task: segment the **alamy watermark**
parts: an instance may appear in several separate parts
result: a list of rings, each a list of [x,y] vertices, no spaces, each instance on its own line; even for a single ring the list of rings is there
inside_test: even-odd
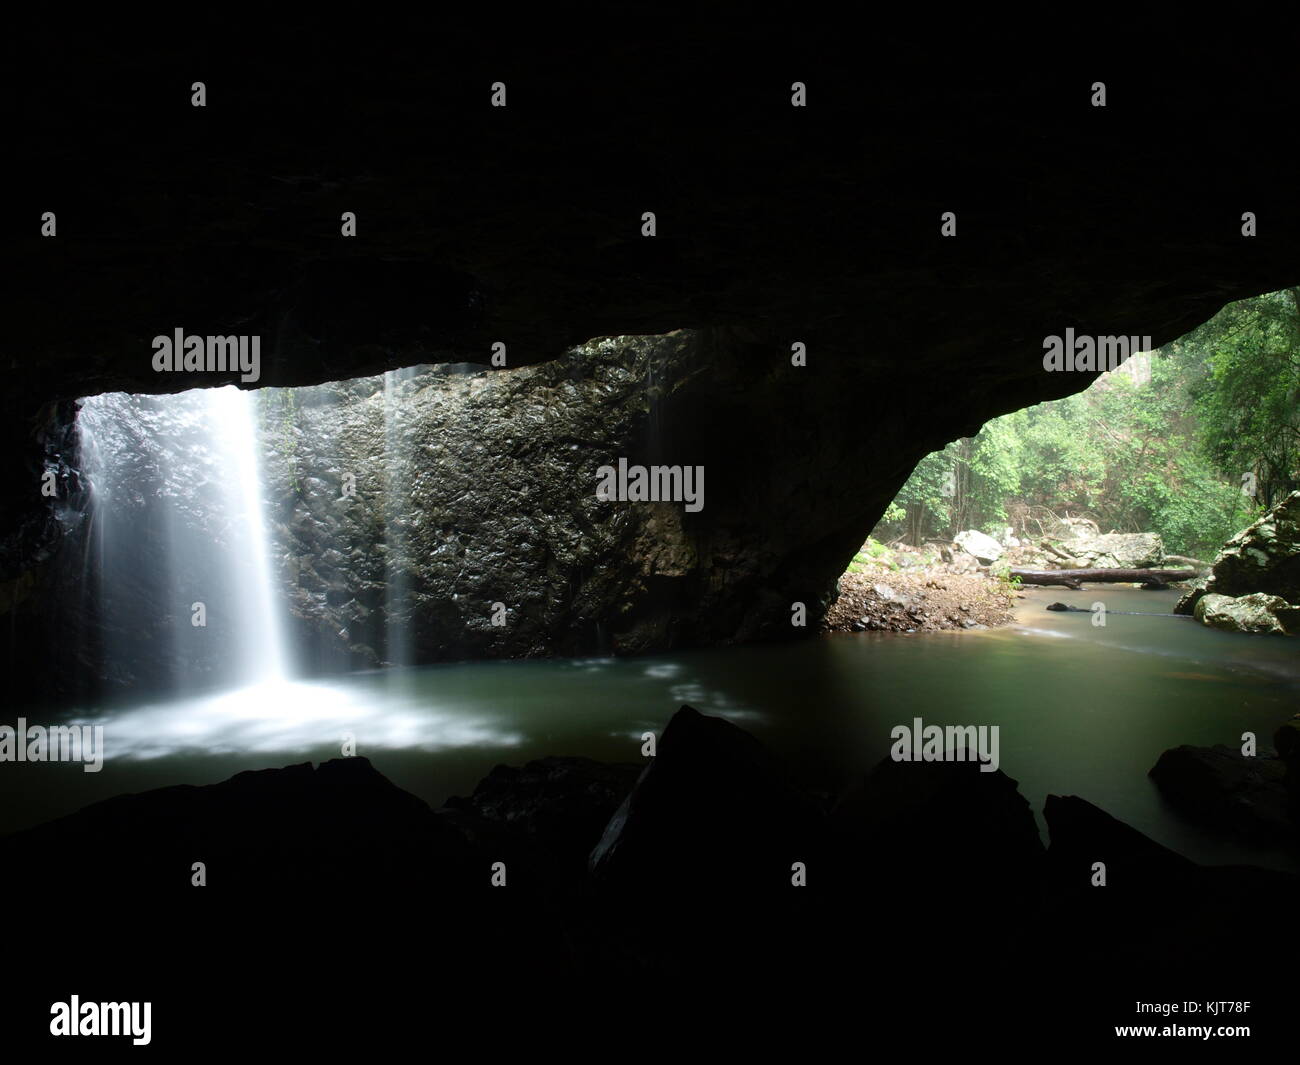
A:
[[[28,726],[26,719],[19,717],[16,726],[0,725],[0,761],[33,762],[84,761],[83,772],[99,772],[103,763],[103,726]]]
[[[636,502],[685,502],[685,511],[693,513],[701,511],[704,505],[704,466],[629,465],[626,458],[619,457],[617,468],[605,464],[597,469],[596,497],[603,501],[614,500]]]
[[[155,372],[240,372],[240,380],[247,383],[260,379],[260,336],[204,336],[194,335],[186,336],[183,329],[177,327],[172,336],[160,335],[153,337],[152,344],[154,351],[152,365]]]
[[[895,742],[891,748],[890,757],[895,761],[903,762],[926,761],[980,761],[980,772],[996,772],[999,767],[999,726],[951,725],[923,725],[922,719],[916,717],[911,725],[897,725],[891,731],[891,737]]]
[[[151,1040],[151,1002],[80,1002],[78,995],[72,995],[69,1002],[56,1002],[51,1005],[50,1035],[58,1036],[131,1036],[133,1045],[148,1045]]]
[[[1072,328],[1067,328],[1064,336],[1051,335],[1044,338],[1043,368],[1049,372],[1108,372],[1117,369],[1135,354],[1152,350],[1151,338],[1147,336],[1077,336]]]

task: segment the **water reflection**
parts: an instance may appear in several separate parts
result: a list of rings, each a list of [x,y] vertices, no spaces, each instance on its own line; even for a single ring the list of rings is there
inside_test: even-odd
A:
[[[727,719],[751,732],[787,762],[805,787],[839,795],[889,753],[892,727],[920,716],[931,724],[1000,726],[1001,764],[1036,812],[1049,794],[1078,794],[1168,846],[1202,862],[1246,861],[1292,868],[1294,858],[1272,858],[1181,819],[1166,805],[1147,774],[1163,750],[1181,744],[1237,743],[1245,730],[1266,738],[1293,713],[1300,688],[1300,665],[1293,640],[1232,636],[1178,619],[1110,614],[1105,628],[1093,627],[1089,613],[1045,616],[1046,602],[1071,596],[1086,604],[1093,593],[1055,592],[1021,604],[1019,624],[994,630],[895,637],[871,632],[783,645],[743,646],[642,658],[470,662],[357,674],[114,709],[77,718],[76,723],[105,725],[105,772],[57,774],[38,765],[22,776],[0,773],[0,827],[21,827],[115,794],[178,783],[211,784],[239,771],[338,757],[345,731],[387,777],[437,808],[451,795],[467,795],[496,764],[518,765],[548,755],[579,755],[603,761],[640,763],[644,731],[660,735],[681,703]],[[1172,606],[1173,593],[1107,590],[1110,610],[1155,610]],[[22,779],[24,802],[4,801]]]

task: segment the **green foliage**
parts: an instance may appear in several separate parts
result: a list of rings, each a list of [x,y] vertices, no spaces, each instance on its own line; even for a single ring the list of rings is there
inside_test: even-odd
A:
[[[862,572],[870,563],[884,560],[890,564],[892,568],[898,568],[892,563],[890,548],[869,536],[861,550],[857,552],[848,567],[848,572]]]
[[[1257,501],[1266,509],[1300,484],[1300,289],[1291,289],[1228,305],[1215,318],[1173,345],[1170,349],[1200,362],[1201,374],[1190,389],[1204,431],[1203,448],[1208,458],[1238,484],[1247,472],[1255,476]]]
[[[1018,596],[1022,583],[1020,577],[1010,575],[1009,567],[1004,564],[1001,568],[995,567],[990,570],[997,582],[997,591],[1006,598],[1008,604],[1012,603]]]
[[[963,529],[976,527],[995,534],[1038,507],[1059,514],[1090,514],[1104,530],[1160,532],[1169,552],[1206,556],[1285,493],[1300,486],[1300,290],[1292,289],[1228,305],[1211,321],[1150,356],[1150,380],[1140,383],[1123,371],[1103,375],[1088,390],[1066,399],[1022,410],[987,423],[975,437],[959,440],[922,460],[875,530],[882,537],[904,536],[916,545],[928,537],[950,538]],[[1257,492],[1254,499],[1240,491],[1246,472],[1255,476]]]

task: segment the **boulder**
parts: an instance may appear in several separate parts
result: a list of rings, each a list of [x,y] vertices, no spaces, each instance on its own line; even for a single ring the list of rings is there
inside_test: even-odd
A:
[[[180,785],[110,798],[58,820],[10,835],[0,842],[0,880],[9,888],[19,886],[34,899],[69,888],[90,899],[119,893],[134,900],[190,898],[193,862],[204,862],[212,891],[249,898],[300,891],[313,898],[348,897],[362,891],[395,894],[408,892],[433,898],[466,892],[479,882],[478,863],[466,839],[419,798],[395,786],[362,756],[239,773],[224,782],[203,786]]]
[[[1208,590],[1222,595],[1239,596],[1260,592],[1278,596],[1290,603],[1300,603],[1300,490],[1291,493],[1250,526],[1230,539],[1214,560]]]
[[[1074,534],[1059,545],[1060,550],[1071,556],[1075,564],[1072,568],[1145,568],[1158,567],[1162,564],[1164,556],[1162,537],[1156,533],[1117,533],[1099,534],[1087,528]]]
[[[609,823],[590,857],[592,895],[583,912],[595,932],[589,941],[601,951],[632,959],[635,970],[653,972],[676,987],[687,979],[703,986],[728,987],[758,971],[792,971],[808,963],[810,945],[838,942],[856,926],[823,902],[836,881],[825,852],[826,819],[821,807],[790,780],[780,764],[757,739],[727,721],[682,706],[661,734],[655,756]]]
[[[1296,714],[1274,733],[1274,744],[1280,758],[1286,767],[1284,783],[1288,796],[1288,809],[1293,824],[1300,827],[1300,714]]]
[[[788,779],[783,768],[756,738],[722,718],[706,716],[685,705],[672,718],[659,739],[656,756],[615,813],[589,859],[594,882],[603,890],[651,895],[725,896],[732,891],[748,897],[789,890],[793,862],[811,863],[811,853],[824,835],[825,819],[820,809]]]
[[[975,761],[900,762],[886,757],[844,796],[831,813],[836,842],[845,855],[845,879],[859,886],[870,882],[875,889],[904,896],[961,893],[964,898],[980,897],[987,903],[1010,907],[1035,883],[1045,851],[1028,801],[1019,793],[1017,782],[1000,770],[985,774]]]
[[[1194,611],[1196,618],[1206,625],[1226,631],[1248,633],[1300,634],[1300,607],[1294,606],[1278,596],[1256,593],[1235,597],[1207,592],[1196,601]]]
[[[1286,763],[1280,759],[1246,756],[1236,749],[1221,745],[1206,748],[1184,745],[1164,751],[1149,774],[1167,800],[1189,816],[1236,835],[1263,843],[1288,841],[1294,835],[1294,829],[1288,810],[1288,797],[1285,785]]]
[[[1003,556],[1005,547],[992,537],[976,530],[967,530],[957,534],[954,541],[957,545],[984,565],[992,563]]]
[[[1195,866],[1190,860],[1157,843],[1135,829],[1080,797],[1048,795],[1043,812],[1051,836],[1048,856],[1054,878],[1062,890],[1072,891],[1091,887],[1094,862],[1105,862],[1107,887],[1126,889],[1165,886],[1189,874]]]
[[[1208,582],[1208,576],[1201,576],[1193,579],[1185,584],[1183,593],[1175,605],[1173,613],[1180,615],[1193,615],[1197,603],[1206,593],[1206,586]]]
[[[107,918],[95,922],[92,950],[78,950],[69,919],[21,920],[7,931],[5,947],[24,959],[22,979],[33,995],[66,983],[71,950],[82,987],[146,987],[159,1016],[169,1017],[169,1037],[202,1027],[211,1004],[235,988],[248,1000],[240,1010],[240,1031],[265,1031],[272,1041],[286,1014],[309,1016],[346,987],[348,998],[374,1008],[422,1008],[434,1000],[462,1017],[514,958],[545,971],[549,986],[570,988],[579,975],[572,946],[549,899],[537,897],[510,849],[468,841],[450,820],[386,779],[362,756],[247,772],[213,785],[167,787],[105,800],[55,821],[0,838],[0,904],[6,913],[78,914],[90,907]],[[508,867],[508,889],[493,888],[490,877],[497,861]],[[427,959],[415,984],[408,974],[412,958]],[[197,885],[195,863],[203,863],[205,882]],[[52,935],[67,948],[52,949]]]
[[[1048,796],[1044,810],[1051,840],[1047,855],[1048,891],[1042,911],[1027,930],[1026,949],[1040,952],[1040,963],[1048,972],[1068,958],[1068,966],[1095,967],[1110,974],[1140,971],[1144,979],[1187,979],[1190,973],[1210,974],[1236,970],[1241,967],[1242,914],[1290,912],[1300,881],[1295,875],[1251,866],[1202,866],[1164,847],[1079,797]]]
[[[605,763],[584,757],[548,757],[527,763],[522,767],[495,766],[468,798],[452,797],[441,810],[469,834],[487,839],[494,838],[491,829],[504,827],[518,831],[536,852],[566,872],[584,876],[587,856],[599,840],[608,821],[634,786],[644,767],[633,763]],[[465,815],[487,822],[486,826],[477,825]]]

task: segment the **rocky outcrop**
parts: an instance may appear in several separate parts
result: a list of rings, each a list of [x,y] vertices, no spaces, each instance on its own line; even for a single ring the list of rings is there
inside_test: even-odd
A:
[[[1280,597],[1290,603],[1300,603],[1300,491],[1291,493],[1260,518],[1230,540],[1215,558],[1207,587],[1208,592],[1237,597],[1260,592]]]
[[[769,481],[761,485],[745,476],[737,440],[720,439],[698,423],[699,369],[711,341],[689,331],[668,336],[611,338],[580,346],[556,361],[502,372],[471,366],[453,374],[439,368],[292,393],[270,393],[266,402],[273,522],[280,578],[291,590],[294,613],[308,626],[313,660],[372,664],[445,658],[623,651],[745,638],[788,625],[792,600],[810,602],[814,617],[829,599],[828,577],[811,560],[792,567],[781,540],[809,536],[793,523],[772,542],[746,550],[737,531],[750,523],[808,471],[768,466]],[[598,499],[599,469],[622,461],[634,466],[703,466],[701,510],[684,502]],[[776,460],[775,442],[748,450]],[[742,583],[751,590],[742,602],[733,593]]]
[[[671,640],[671,633],[644,633],[675,583],[701,591],[701,561],[683,503],[600,501],[597,470],[622,458],[643,462],[668,394],[691,375],[696,338],[681,335],[669,338],[618,338],[584,345],[555,362],[499,373],[472,366],[451,374],[441,367],[266,397],[269,490],[277,565],[314,663],[372,664],[456,657],[517,656],[637,648]]]
[[[912,571],[892,570],[885,566],[868,565],[863,571],[845,573],[838,582],[839,595],[827,614],[823,627],[826,632],[856,632],[875,631],[910,632],[991,627],[1007,623],[1011,618],[1011,600],[1001,584],[982,575],[949,572],[950,565]]]
[[[1300,607],[1294,606],[1278,596],[1256,593],[1234,597],[1207,592],[1196,599],[1194,610],[1195,617],[1208,626],[1230,632],[1286,634],[1300,634]]]
[[[1228,542],[1215,558],[1209,575],[1191,586],[1175,606],[1176,614],[1193,614],[1208,625],[1233,632],[1300,633],[1300,492],[1293,492]]]
[[[1300,603],[1300,492],[1293,492],[1222,546],[1204,582],[1189,589],[1174,608],[1176,613],[1203,616],[1202,600],[1210,596],[1245,599],[1239,607],[1219,602],[1211,613],[1223,619],[1220,628],[1233,628],[1235,615],[1252,628],[1242,630],[1260,632],[1295,631],[1297,615],[1293,611]]]

